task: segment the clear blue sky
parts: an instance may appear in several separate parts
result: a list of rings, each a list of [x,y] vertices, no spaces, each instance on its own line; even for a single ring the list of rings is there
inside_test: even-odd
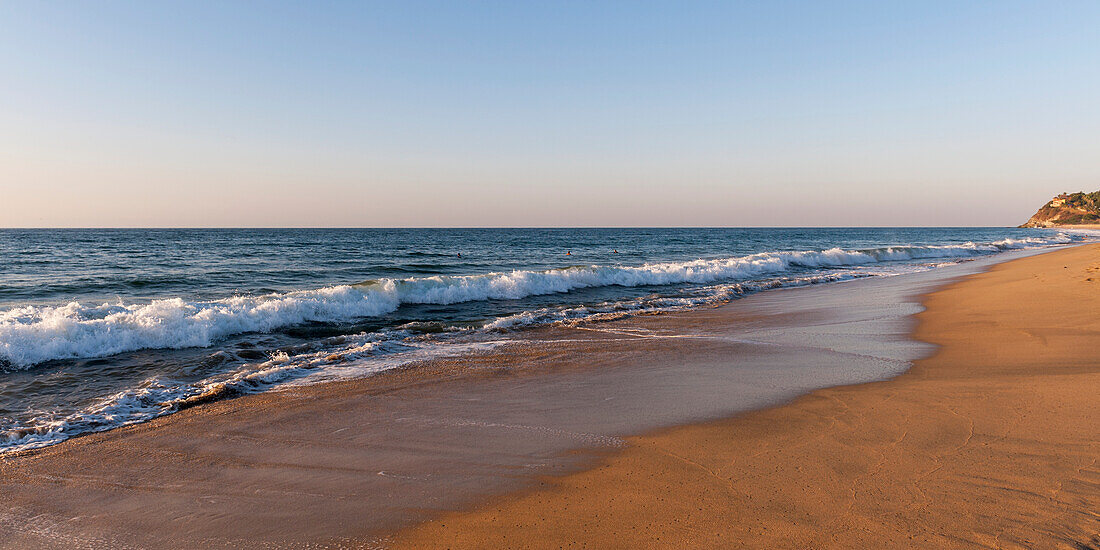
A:
[[[8,2],[0,10],[0,226],[259,226],[1004,225],[1021,223],[1055,192],[1100,189],[1100,2],[400,2]]]

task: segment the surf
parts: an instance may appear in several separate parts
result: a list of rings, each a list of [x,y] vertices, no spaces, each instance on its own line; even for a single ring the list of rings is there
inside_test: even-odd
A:
[[[538,295],[565,294],[581,289],[615,286],[630,287],[693,284],[700,285],[774,277],[801,271],[825,268],[846,268],[891,262],[964,258],[1014,249],[1069,243],[1074,239],[1064,232],[1052,236],[945,245],[906,245],[847,250],[839,248],[799,251],[772,251],[740,256],[673,262],[646,263],[638,266],[591,265],[542,270],[523,270],[467,275],[440,275],[404,278],[378,278],[359,283],[280,293],[235,296],[210,301],[188,301],[179,297],[156,299],[146,303],[110,303],[87,305],[74,301],[61,305],[29,305],[0,312],[0,361],[9,368],[26,368],[51,360],[102,357],[144,349],[176,349],[210,346],[227,337],[245,333],[262,333],[310,322],[340,322],[389,314],[408,304],[448,305],[491,300],[517,300]]]

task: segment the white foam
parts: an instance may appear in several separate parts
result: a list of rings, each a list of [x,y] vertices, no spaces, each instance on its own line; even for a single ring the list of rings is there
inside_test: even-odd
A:
[[[654,296],[629,300],[623,300],[587,306],[547,308],[540,308],[498,318],[486,324],[483,328],[490,330],[505,330],[532,325],[556,323],[572,323],[615,318],[632,314],[636,312],[655,313],[686,310],[709,304],[722,303],[751,292],[775,288],[800,286],[843,281],[864,277],[893,275],[889,272],[864,272],[860,273],[829,273],[800,277],[786,277],[754,282],[721,284],[709,286],[683,296]]]
[[[395,310],[402,304],[446,304],[495,299],[514,299],[602,286],[633,286],[696,283],[701,284],[775,276],[799,268],[853,267],[887,261],[966,257],[1012,249],[1066,243],[1072,240],[1066,233],[1046,238],[1007,239],[992,243],[970,243],[936,246],[901,246],[861,250],[781,251],[726,258],[644,264],[640,266],[581,266],[542,271],[522,270],[466,276],[442,276],[402,279],[381,279],[360,284],[257,296],[238,296],[214,301],[188,301],[178,298],[155,300],[149,303],[86,305],[74,302],[61,306],[27,306],[0,312],[0,359],[16,367],[26,367],[53,359],[97,357],[141,349],[204,347],[232,334],[263,332],[311,321],[334,322],[381,315]]]

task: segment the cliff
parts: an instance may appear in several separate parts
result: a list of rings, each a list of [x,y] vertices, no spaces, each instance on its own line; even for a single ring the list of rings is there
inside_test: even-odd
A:
[[[1027,222],[1019,227],[1046,227],[1089,224],[1100,224],[1100,191],[1089,193],[1080,192],[1069,194],[1064,193],[1055,197],[1038,210]]]

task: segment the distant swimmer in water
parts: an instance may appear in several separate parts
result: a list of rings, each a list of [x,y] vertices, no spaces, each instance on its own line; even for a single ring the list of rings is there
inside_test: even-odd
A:
[[[462,257],[461,253],[458,253],[457,256],[459,258],[461,258]]]
[[[613,253],[617,254],[618,253],[617,250],[613,250]]]
[[[572,252],[568,251],[567,250],[566,255],[570,255],[571,257],[571,253]]]

